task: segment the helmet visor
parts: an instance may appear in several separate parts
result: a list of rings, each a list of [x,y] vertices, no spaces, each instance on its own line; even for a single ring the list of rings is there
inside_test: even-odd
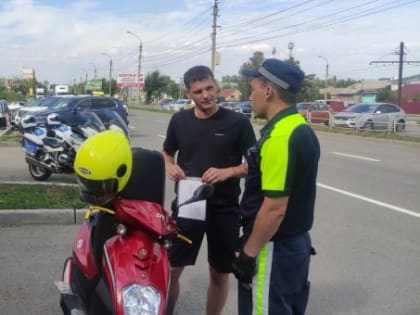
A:
[[[92,205],[104,205],[112,200],[117,195],[118,191],[118,183],[117,179],[95,180],[91,180],[87,179],[77,176],[77,180],[80,190],[80,199]]]

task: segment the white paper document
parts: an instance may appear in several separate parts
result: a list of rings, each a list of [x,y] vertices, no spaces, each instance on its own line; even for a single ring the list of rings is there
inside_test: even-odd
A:
[[[181,206],[178,210],[178,217],[180,217],[204,221],[206,217],[206,200],[202,200],[204,201],[199,201],[188,204]],[[202,183],[200,178],[189,177],[178,182],[178,205],[191,198],[195,189],[199,187]]]

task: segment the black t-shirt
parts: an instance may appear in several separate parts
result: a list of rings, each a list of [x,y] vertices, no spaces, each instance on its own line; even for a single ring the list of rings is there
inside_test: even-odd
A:
[[[167,154],[174,156],[177,151],[177,162],[187,176],[192,177],[201,177],[206,170],[211,167],[220,168],[225,168],[239,165],[248,148],[255,144],[256,140],[252,127],[248,118],[243,115],[220,107],[217,112],[208,119],[200,119],[195,116],[194,109],[184,110],[173,115],[168,127],[166,138],[163,147]],[[239,182],[239,178],[231,178],[223,182],[215,184],[215,191],[212,197],[208,201],[209,206],[227,207],[237,205],[240,192]]]

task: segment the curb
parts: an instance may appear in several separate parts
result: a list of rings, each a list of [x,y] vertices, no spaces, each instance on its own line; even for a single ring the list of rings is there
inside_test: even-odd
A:
[[[34,225],[45,225],[49,224],[58,225],[81,224],[84,220],[85,209],[12,209],[10,210],[0,210],[0,226],[11,226]]]

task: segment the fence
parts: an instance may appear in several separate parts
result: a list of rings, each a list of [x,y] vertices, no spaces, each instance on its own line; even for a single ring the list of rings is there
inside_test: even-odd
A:
[[[311,124],[331,129],[352,130],[357,134],[361,132],[365,132],[382,133],[388,135],[392,134],[417,137],[420,137],[420,115],[416,115],[412,114],[406,115],[380,114],[372,116],[368,118],[361,114],[354,115],[355,117],[338,120],[334,118],[334,113],[328,112],[328,116],[326,116],[325,121],[321,123],[312,122],[312,117],[311,112],[308,112],[307,121]]]

